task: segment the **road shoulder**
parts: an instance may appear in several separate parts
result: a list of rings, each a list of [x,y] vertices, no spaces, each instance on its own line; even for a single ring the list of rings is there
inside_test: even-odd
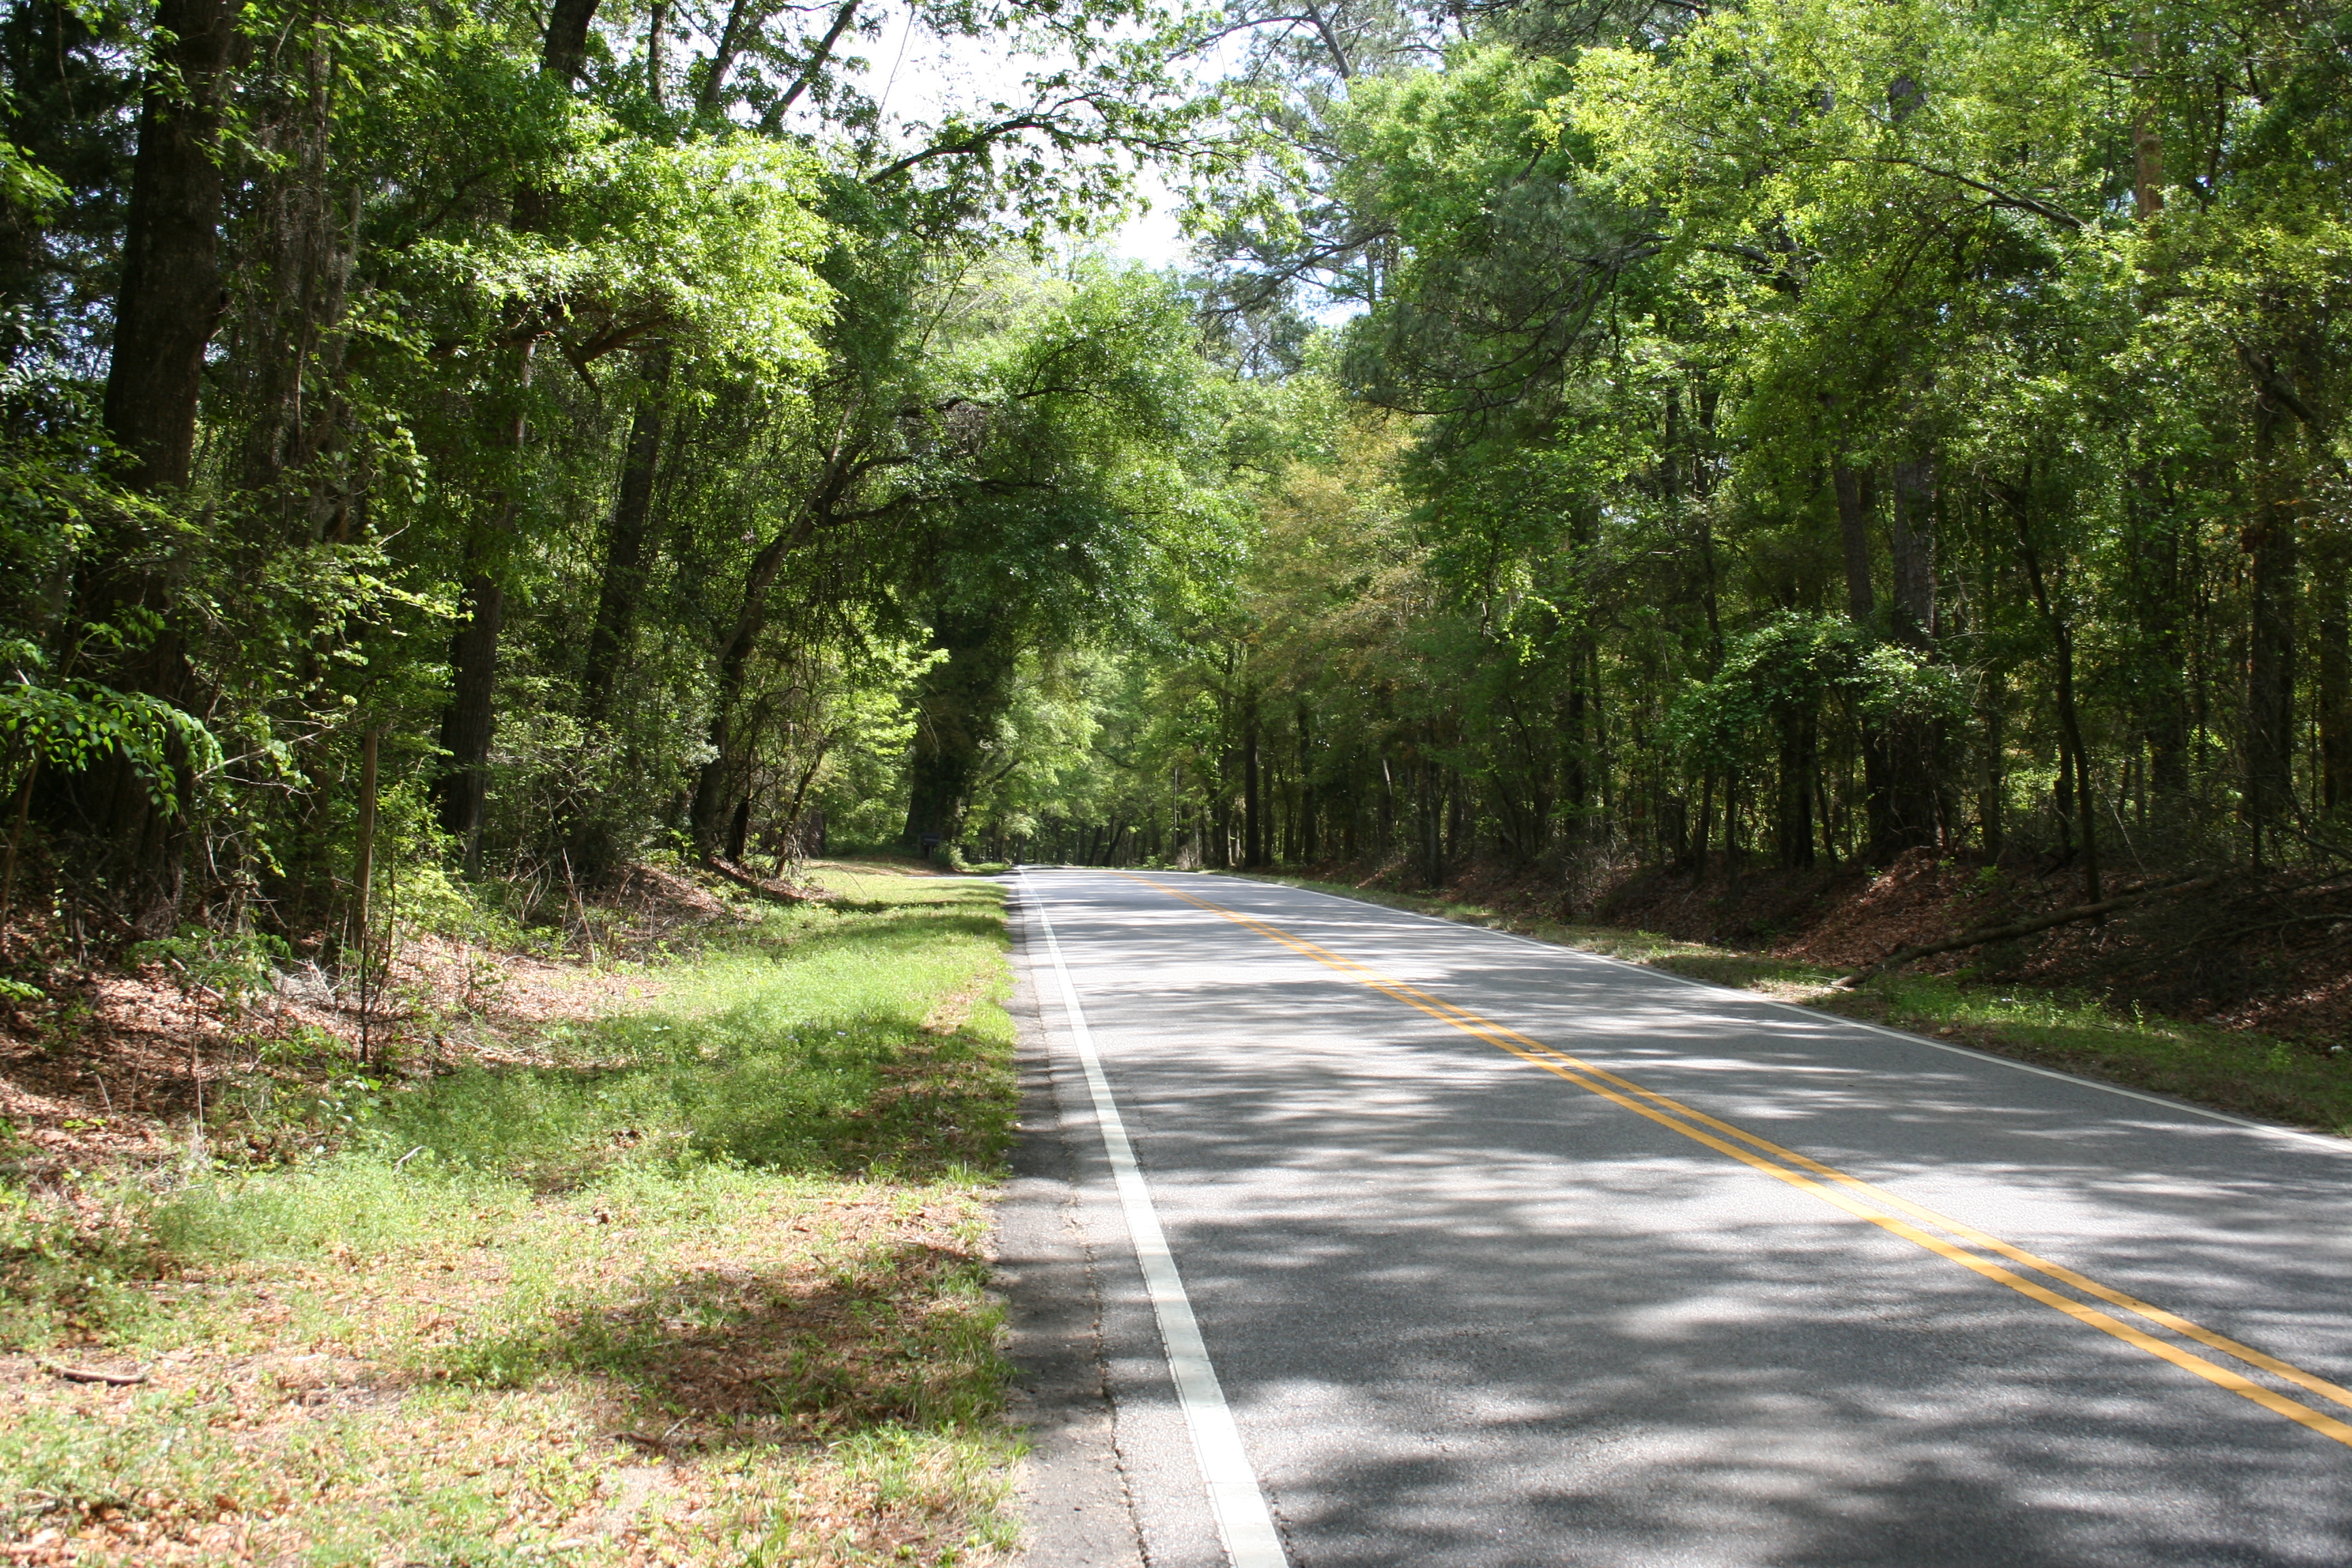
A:
[[[1064,1115],[1065,1089],[1043,1020],[1017,896],[1013,912],[1015,978],[1012,1009],[1019,1034],[1020,1137],[994,1236],[996,1286],[1007,1301],[1010,1359],[1017,1371],[1012,1414],[1031,1445],[1017,1489],[1026,1527],[1028,1568],[1141,1568],[1146,1557],[1117,1445],[1117,1426],[1103,1345],[1101,1280],[1083,1220],[1079,1173],[1085,1163],[1074,1142],[1087,1129]]]

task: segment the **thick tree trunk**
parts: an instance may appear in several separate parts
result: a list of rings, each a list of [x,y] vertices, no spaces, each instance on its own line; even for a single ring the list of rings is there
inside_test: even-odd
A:
[[[553,0],[542,37],[541,75],[568,88],[577,81],[584,65],[587,40],[600,0]],[[528,184],[516,193],[510,226],[521,232],[538,232],[547,227],[552,217],[556,199],[554,192]]]
[[[434,786],[440,828],[457,841],[466,876],[479,875],[490,751],[494,736],[499,643],[503,622],[503,584],[488,571],[478,568],[468,573],[463,585],[463,619],[451,642],[451,697],[443,713],[439,740],[447,760]]]
[[[1014,658],[985,618],[941,616],[935,629],[939,645],[949,656],[926,670],[918,687],[918,727],[909,765],[909,799],[903,840],[907,847],[919,850],[926,835],[936,834],[941,846],[960,843],[964,832],[966,813],[986,742],[1011,697]]]
[[[1936,636],[1936,473],[1932,458],[1920,458],[1894,464],[1892,487],[1894,500],[1890,531],[1895,629],[1895,638],[1920,651],[1931,650]]]
[[[125,484],[147,494],[172,495],[190,483],[205,353],[226,307],[217,261],[224,182],[215,156],[238,8],[221,0],[162,0],[154,21],[164,41],[143,89],[103,411],[107,433],[123,452]],[[137,762],[117,749],[81,773],[50,773],[40,790],[45,818],[89,848],[87,886],[104,891],[134,930],[168,930],[176,919],[183,888],[191,772],[175,742],[163,762],[174,776],[177,808],[162,805]],[[79,620],[125,626],[148,618],[157,630],[119,656],[90,651],[82,672],[194,713],[203,706],[169,578],[159,572],[125,566],[132,542],[101,542],[77,586]]]
[[[154,25],[173,40],[160,48],[142,100],[104,408],[106,429],[129,459],[125,479],[135,489],[151,492],[183,488],[190,478],[204,353],[226,309],[217,262],[224,181],[216,157],[226,73],[239,8],[226,0],[160,0]]]

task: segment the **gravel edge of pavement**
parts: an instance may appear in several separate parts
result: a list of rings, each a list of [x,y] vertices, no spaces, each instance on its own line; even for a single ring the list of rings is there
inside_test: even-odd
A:
[[[1118,1420],[1104,1348],[1102,1280],[1080,1208],[1082,1159],[1072,1144],[1083,1131],[1064,1116],[1063,1066],[1054,1058],[1027,949],[1029,936],[1015,899],[1011,913],[1014,984],[1009,1009],[1016,1026],[1021,1132],[993,1236],[995,1288],[1006,1300],[1010,1360],[1016,1370],[1010,1416],[1024,1432],[1030,1448],[1015,1485],[1025,1532],[1024,1568],[1144,1568],[1147,1558],[1118,1442]]]

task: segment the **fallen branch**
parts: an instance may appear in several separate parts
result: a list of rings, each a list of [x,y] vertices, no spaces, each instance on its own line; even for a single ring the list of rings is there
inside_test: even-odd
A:
[[[2234,942],[2249,936],[2301,925],[2352,921],[2352,911],[2336,910],[2302,915],[2242,927],[2221,933],[2207,931],[2165,951],[2159,958],[2170,958],[2191,948],[2210,942]]]
[[[2020,937],[2074,921],[2093,918],[2160,896],[2181,894],[2202,889],[2221,881],[2222,873],[2214,874],[2147,887],[2093,903],[2075,906],[2000,926],[1977,929],[1940,942],[1900,946],[1872,964],[1836,983],[1839,988],[1855,989],[1881,973],[1893,971],[1925,957]]]
[[[126,1373],[66,1364],[37,1357],[39,1364],[68,1381],[80,1383],[98,1384],[119,1387],[143,1384],[150,1380],[146,1372]]]
[[[704,861],[707,867],[723,879],[762,897],[791,905],[805,904],[824,901],[818,896],[803,893],[782,884],[762,879],[730,861],[714,855]]]

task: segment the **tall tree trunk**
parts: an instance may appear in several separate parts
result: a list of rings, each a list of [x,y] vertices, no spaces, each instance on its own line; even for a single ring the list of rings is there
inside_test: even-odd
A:
[[[1890,532],[1895,634],[1898,640],[1921,652],[1932,650],[1936,635],[1936,471],[1932,457],[1917,457],[1893,465],[1893,505]]]
[[[2155,478],[2143,468],[2131,488],[2137,619],[2144,641],[2138,687],[2140,721],[2148,749],[2150,790],[2161,804],[2175,805],[2186,799],[2189,787],[2189,730],[2186,673],[2189,662],[2179,526],[2155,491]]]
[[[142,93],[103,409],[106,431],[124,455],[123,479],[131,489],[164,497],[184,490],[191,480],[204,356],[226,308],[217,260],[225,185],[216,156],[238,7],[223,0],[160,0],[154,20],[161,41]],[[182,897],[191,776],[185,756],[174,742],[163,762],[175,777],[176,809],[159,803],[137,761],[118,748],[79,773],[51,772],[42,787],[44,816],[91,850],[91,886],[109,889],[121,915],[139,930],[170,929]],[[154,633],[118,655],[86,649],[83,672],[193,713],[203,706],[170,578],[163,571],[126,563],[147,555],[133,540],[100,539],[77,587],[79,621],[125,626],[147,619]]]
[[[657,463],[665,429],[663,402],[673,370],[673,351],[663,345],[647,351],[639,357],[638,374],[643,388],[633,414],[599,583],[598,603],[583,660],[581,687],[581,717],[592,726],[607,721],[647,580]]]
[[[1989,859],[1998,859],[2004,848],[2006,784],[2004,771],[2006,680],[1999,671],[1992,671],[1983,680],[1984,769],[1979,811],[1983,852]]]
[[[451,644],[452,690],[442,718],[439,742],[448,760],[434,784],[439,826],[457,840],[466,876],[479,875],[490,751],[494,734],[499,640],[503,623],[503,585],[492,567],[477,563],[463,581],[462,618]]]
[[[2176,806],[2188,798],[2189,727],[2184,678],[2187,664],[2179,556],[2180,532],[2151,465],[2143,462],[2132,478],[2126,500],[2133,517],[2141,601],[2138,620],[2147,646],[2140,683],[2143,728],[2149,752],[2149,784],[2161,803]],[[2163,210],[2164,150],[2155,86],[2159,41],[2153,26],[2152,6],[2144,5],[2132,37],[2135,99],[2132,127],[2134,204],[2137,221],[2147,225]],[[2149,289],[2145,298],[2161,298],[2161,289]]]
[[[190,479],[204,353],[226,307],[217,264],[224,184],[217,156],[226,77],[240,8],[226,0],[159,0],[154,26],[171,39],[160,47],[143,92],[103,410],[108,433],[127,456],[126,482],[149,493],[182,489]]]
[[[451,697],[441,725],[441,745],[447,754],[435,789],[440,826],[460,844],[467,876],[479,875],[489,758],[495,736],[497,670],[503,626],[505,556],[509,537],[522,509],[522,451],[528,437],[527,403],[535,344],[527,341],[517,349],[504,397],[492,397],[485,410],[485,441],[502,445],[512,465],[502,491],[488,502],[467,531],[463,593],[467,616],[451,644]],[[586,39],[599,0],[554,0],[543,34],[541,75],[569,89],[584,64]],[[554,216],[555,195],[527,184],[514,196],[510,225],[519,233],[546,229]]]
[[[1872,507],[1870,478],[1866,473],[1841,464],[1832,472],[1832,484],[1839,521],[1849,616],[1855,626],[1867,627],[1872,622],[1875,613],[1868,517]]]
[[[2031,591],[2053,638],[2062,745],[2060,780],[2065,797],[2061,803],[2062,811],[2070,809],[2079,837],[2085,874],[2086,902],[2098,902],[2103,895],[2096,819],[2096,798],[2090,773],[2075,695],[2073,627],[2050,594],[2038,553],[2021,521],[2020,541]]]
[[[2144,6],[2140,21],[2132,37],[2136,99],[2132,126],[2135,210],[2137,220],[2146,224],[2163,209],[2164,150],[2158,118],[2159,106],[2150,85],[2154,79],[2158,52],[2158,39],[2153,26],[2153,5]]]
[[[1780,745],[1776,833],[1781,866],[1791,868],[1811,868],[1815,861],[1811,809],[1817,714],[1812,706],[1784,703],[1777,714]]]
[[[1895,639],[1922,655],[1932,657],[1937,635],[1936,524],[1935,469],[1932,458],[1922,456],[1895,463],[1892,472],[1893,502],[1890,532],[1893,595],[1890,607]],[[1933,844],[1938,837],[1937,724],[1928,717],[1906,713],[1887,721],[1882,731],[1885,764],[1885,833],[1875,850],[1881,858],[1909,848]]]
[[[1258,698],[1254,679],[1245,685],[1241,711],[1244,762],[1244,866],[1255,868],[1265,864],[1267,848],[1261,772]]]
[[[1842,464],[1832,470],[1832,485],[1839,520],[1849,617],[1856,626],[1869,633],[1877,622],[1869,524],[1874,499],[1870,474]],[[1858,717],[1858,740],[1864,772],[1865,857],[1878,858],[1895,837],[1895,816],[1891,798],[1892,769],[1884,726],[1867,711]]]
[[[2316,602],[2316,707],[2320,742],[2321,798],[2324,809],[2332,814],[2352,806],[2352,594],[2347,594],[2347,565],[2345,544],[2338,539],[2315,553],[2315,598]]]
[[[2246,735],[2247,775],[2245,813],[2256,835],[2256,854],[2260,855],[2262,836],[2291,807],[2294,741],[2293,705],[2295,641],[2295,601],[2299,571],[2295,488],[2282,428],[2286,415],[2267,394],[2256,404],[2254,451],[2256,512],[2243,534],[2242,546],[2252,557]]]
[[[1310,710],[1303,698],[1297,706],[1297,758],[1300,792],[1298,816],[1298,858],[1310,865],[1318,859],[1318,793],[1313,782]]]

